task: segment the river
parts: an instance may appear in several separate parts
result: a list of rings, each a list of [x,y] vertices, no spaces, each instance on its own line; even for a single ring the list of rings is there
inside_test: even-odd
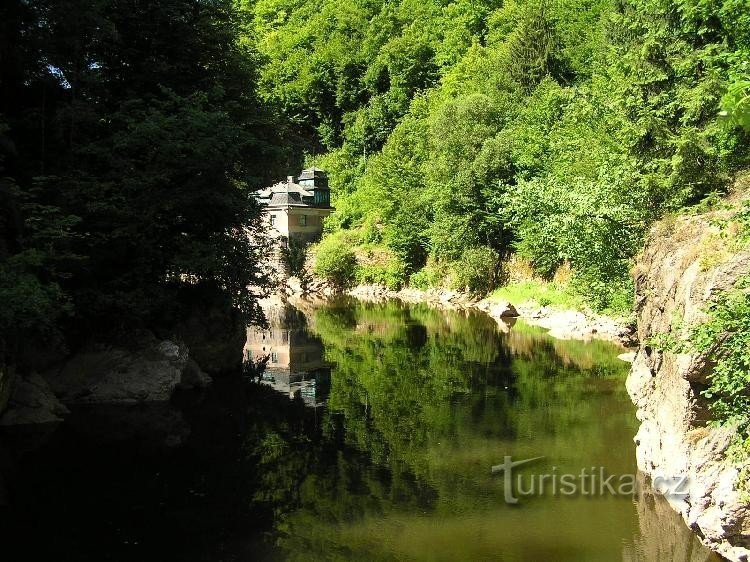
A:
[[[11,531],[5,552],[23,553],[23,559],[88,560],[315,560],[702,561],[715,560],[659,495],[636,473],[633,440],[638,424],[623,384],[629,367],[615,357],[622,351],[607,342],[557,341],[525,323],[499,324],[479,311],[441,311],[422,305],[339,301],[322,305],[307,303],[269,310],[269,328],[249,331],[247,354],[269,358],[261,380],[221,380],[206,394],[183,392],[168,405],[75,409],[69,420],[52,434],[3,436],[0,446],[0,469],[9,483],[5,530]]]

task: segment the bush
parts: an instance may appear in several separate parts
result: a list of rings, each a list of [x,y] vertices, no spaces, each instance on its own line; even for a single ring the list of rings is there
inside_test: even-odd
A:
[[[489,248],[480,247],[466,250],[461,257],[453,266],[454,286],[458,289],[465,290],[472,294],[479,296],[485,295],[493,289],[497,280],[500,257],[497,252]]]
[[[417,289],[424,290],[441,286],[445,276],[445,272],[436,264],[429,264],[420,270],[412,274],[409,279],[409,286]]]
[[[405,265],[401,260],[393,259],[385,265],[374,264],[358,266],[356,270],[356,281],[360,284],[371,284],[384,286],[392,290],[398,290],[402,288],[406,281],[406,270]]]
[[[409,279],[409,286],[418,289],[422,290],[426,290],[430,288],[429,278],[428,273],[424,268],[412,274]]]
[[[306,259],[306,253],[308,244],[304,242],[294,239],[290,239],[287,246],[282,249],[282,258],[290,274],[295,276],[299,276],[303,273]]]
[[[337,287],[344,288],[351,286],[355,278],[357,267],[357,262],[354,253],[342,238],[331,237],[322,241],[319,245],[317,249],[314,271],[315,274],[325,279]]]
[[[710,407],[719,422],[737,424],[739,432],[746,437],[750,434],[750,375],[747,368],[750,363],[750,296],[747,292],[750,282],[749,278],[743,280],[737,289],[721,295],[708,311],[710,317],[707,322],[696,327],[691,333],[690,344],[697,351],[708,355],[715,364],[713,372],[709,378],[709,385],[703,394],[711,401]]]

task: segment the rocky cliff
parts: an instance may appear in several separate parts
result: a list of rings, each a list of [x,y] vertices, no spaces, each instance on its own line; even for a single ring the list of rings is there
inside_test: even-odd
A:
[[[702,394],[712,370],[711,360],[701,354],[671,352],[659,349],[653,343],[658,336],[668,334],[673,338],[687,338],[691,327],[707,320],[706,311],[713,299],[750,273],[750,251],[733,246],[731,226],[734,210],[744,202],[738,196],[720,210],[662,221],[651,232],[635,271],[639,348],[626,384],[636,407],[641,426],[636,437],[638,467],[650,477],[672,477],[687,476],[687,499],[670,502],[707,546],[731,560],[750,560],[750,506],[742,492],[735,489],[740,463],[732,460],[726,454],[734,433],[731,428],[712,426],[708,404]]]

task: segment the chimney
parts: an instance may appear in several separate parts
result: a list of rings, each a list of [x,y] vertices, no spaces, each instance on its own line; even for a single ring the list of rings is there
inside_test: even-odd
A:
[[[294,176],[287,176],[287,183],[290,184],[294,183]]]

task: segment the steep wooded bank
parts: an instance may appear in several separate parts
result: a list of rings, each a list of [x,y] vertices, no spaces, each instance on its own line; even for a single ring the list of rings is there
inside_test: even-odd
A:
[[[750,19],[745,0],[623,0],[426,1],[364,2],[356,0],[302,0],[291,5],[279,0],[260,0],[255,4],[253,25],[263,63],[259,90],[264,99],[277,103],[316,147],[308,159],[329,171],[336,212],[327,222],[328,235],[318,250],[327,257],[323,272],[355,282],[423,288],[446,285],[482,294],[503,281],[501,262],[513,252],[531,263],[539,275],[551,279],[560,267],[572,267],[572,286],[596,308],[630,309],[632,291],[629,270],[650,225],[661,216],[725,191],[735,171],[748,163],[748,139],[736,110],[746,106]]]
[[[227,302],[251,317],[258,310],[248,286],[265,283],[257,264],[264,250],[253,237],[260,216],[250,192],[284,171],[293,155],[273,108],[257,99],[257,54],[253,42],[242,37],[250,15],[230,0],[149,2],[97,0],[11,0],[0,5],[0,304],[0,403],[3,399],[9,364],[22,374],[46,369],[69,352],[102,339],[117,340],[118,335],[145,328],[169,339],[197,302]]]
[[[707,545],[732,560],[746,560],[750,552],[749,417],[748,390],[750,386],[747,361],[750,326],[748,283],[750,279],[750,257],[748,225],[748,196],[745,191],[707,212],[666,219],[652,229],[636,269],[636,307],[640,346],[627,382],[628,389],[637,407],[641,425],[636,438],[638,467],[652,477],[687,477],[687,499],[671,503]]]

